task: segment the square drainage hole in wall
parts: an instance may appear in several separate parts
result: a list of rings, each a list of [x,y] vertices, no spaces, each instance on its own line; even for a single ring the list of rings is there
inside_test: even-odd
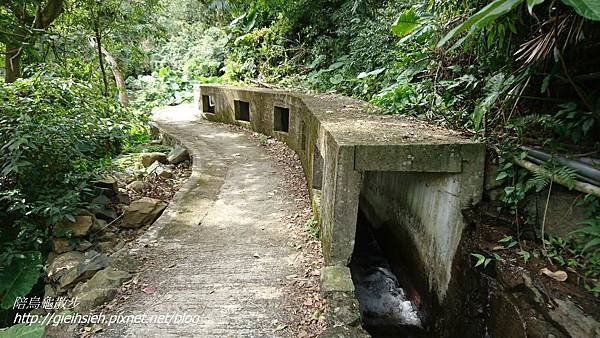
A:
[[[235,119],[237,120],[246,121],[250,121],[250,109],[249,102],[237,100],[235,100],[234,103],[235,115]]]
[[[206,95],[202,95],[202,102],[203,112],[208,113],[215,113],[215,104],[214,99],[212,96]]]
[[[274,108],[274,130],[277,131],[288,132],[289,130],[289,110],[290,109],[276,106]]]

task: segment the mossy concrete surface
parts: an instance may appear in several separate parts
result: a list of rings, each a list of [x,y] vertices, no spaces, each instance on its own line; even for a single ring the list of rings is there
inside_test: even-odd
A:
[[[354,286],[352,282],[351,277],[350,268],[343,266],[330,266],[324,267],[321,271],[320,281],[321,287],[321,294],[324,296],[337,292],[341,292],[354,293]]]
[[[484,145],[470,140],[453,131],[412,118],[369,114],[373,107],[362,101],[331,95],[310,96],[302,93],[256,88],[242,88],[214,85],[202,85],[199,89],[198,108],[206,119],[238,125],[280,139],[299,154],[308,181],[311,197],[320,196],[320,202],[316,209],[321,226],[321,239],[325,261],[329,265],[347,265],[353,252],[359,206],[369,210],[367,215],[373,224],[389,228],[398,238],[399,243],[406,242],[415,247],[414,258],[420,262],[430,290],[443,300],[451,277],[450,270],[464,227],[461,211],[480,201],[483,185]],[[276,131],[273,112],[285,108],[289,110],[288,132]],[[248,102],[250,121],[235,120],[235,101]]]

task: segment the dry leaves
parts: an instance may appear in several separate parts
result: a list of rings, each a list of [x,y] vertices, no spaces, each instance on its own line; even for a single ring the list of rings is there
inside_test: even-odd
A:
[[[557,281],[563,282],[567,280],[568,276],[566,272],[561,270],[558,270],[554,272],[550,270],[547,268],[543,268],[539,271],[540,275],[543,274]]]

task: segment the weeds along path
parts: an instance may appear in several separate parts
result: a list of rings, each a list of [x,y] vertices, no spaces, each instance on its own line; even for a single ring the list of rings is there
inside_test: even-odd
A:
[[[152,316],[170,315],[196,316],[195,323],[165,325],[160,323],[150,324],[116,323],[105,327],[96,335],[106,337],[126,336],[139,337],[235,337],[300,336],[317,334],[321,326],[320,321],[312,320],[310,315],[322,305],[318,299],[318,271],[321,261],[318,243],[303,230],[302,223],[311,215],[306,193],[296,191],[285,170],[249,133],[224,125],[196,120],[191,106],[178,106],[156,113],[155,119],[162,129],[188,147],[194,159],[192,176],[163,214],[117,263],[123,268],[139,272],[116,301],[100,310],[107,315],[117,313]]]

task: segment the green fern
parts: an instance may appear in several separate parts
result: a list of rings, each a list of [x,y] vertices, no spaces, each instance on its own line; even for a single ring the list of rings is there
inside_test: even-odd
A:
[[[532,184],[536,186],[536,191],[539,192],[546,188],[551,180],[557,180],[566,185],[570,190],[574,187],[577,181],[577,171],[573,169],[563,166],[552,161],[547,162],[537,170],[533,172]]]
[[[536,191],[539,192],[546,188],[548,185],[550,181],[550,177],[544,172],[543,171],[538,169],[539,170],[534,171],[532,181],[536,188]]]
[[[571,189],[574,187],[577,182],[577,171],[574,169],[563,166],[558,169],[558,170],[555,174],[556,178],[557,177],[563,182]]]

